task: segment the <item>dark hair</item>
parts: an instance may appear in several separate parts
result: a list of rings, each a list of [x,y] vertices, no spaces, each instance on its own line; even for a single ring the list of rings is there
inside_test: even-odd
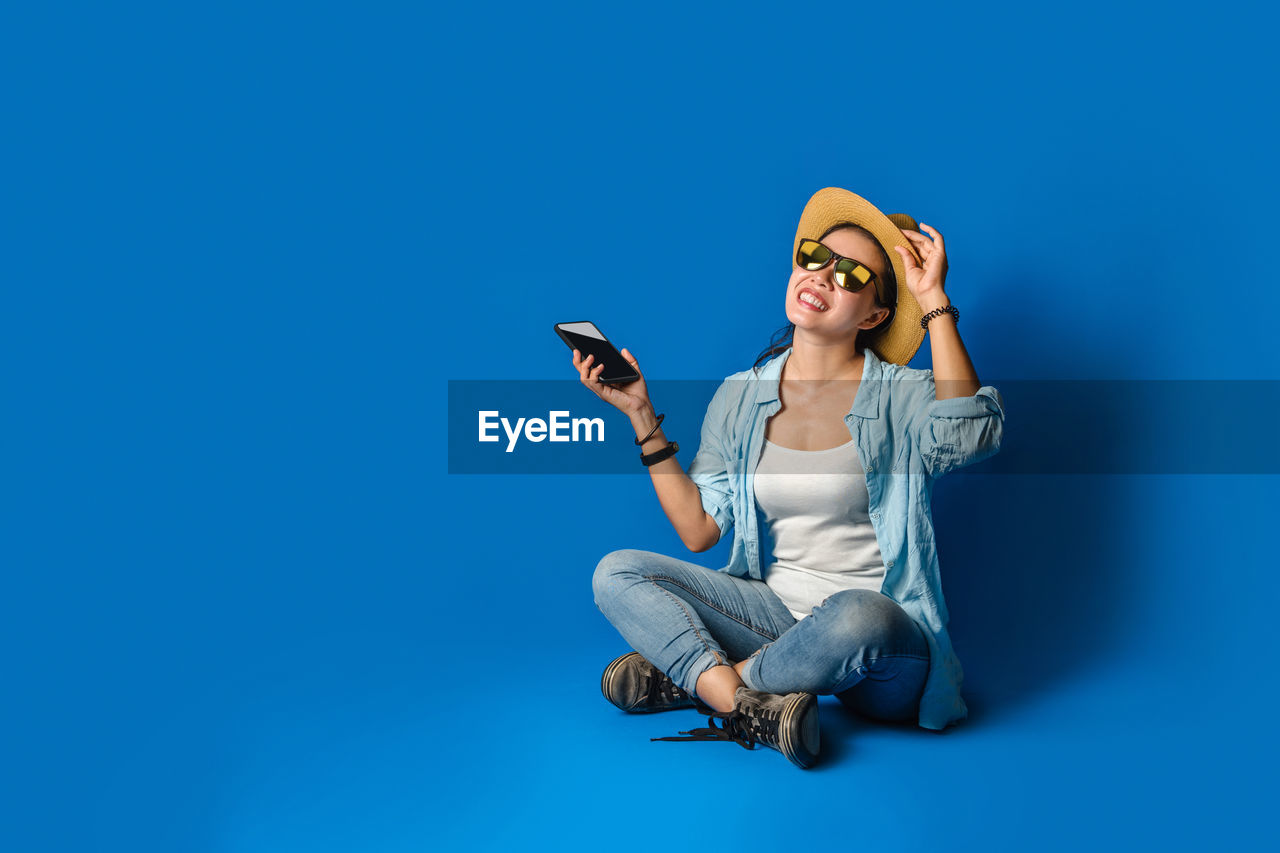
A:
[[[863,227],[850,222],[840,222],[827,229],[818,239],[821,240],[836,230],[845,229],[855,230],[870,238],[878,251],[883,262],[886,273],[881,283],[889,303],[881,302],[880,291],[876,291],[875,304],[879,307],[889,307],[889,313],[879,324],[871,329],[858,329],[855,334],[855,346],[858,352],[862,352],[870,339],[887,329],[896,314],[897,290],[896,275],[888,253],[880,242],[870,231]],[[753,370],[758,368],[762,363],[791,346],[795,328],[795,324],[789,322],[774,333],[769,345],[756,359]]]

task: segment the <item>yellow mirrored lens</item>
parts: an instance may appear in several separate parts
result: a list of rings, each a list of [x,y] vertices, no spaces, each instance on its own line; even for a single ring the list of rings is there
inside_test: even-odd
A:
[[[867,285],[875,275],[868,268],[852,260],[844,259],[837,265],[836,272],[837,283],[849,290],[857,292]]]
[[[811,270],[820,268],[830,260],[832,252],[820,243],[810,240],[802,240],[797,255],[798,265]]]

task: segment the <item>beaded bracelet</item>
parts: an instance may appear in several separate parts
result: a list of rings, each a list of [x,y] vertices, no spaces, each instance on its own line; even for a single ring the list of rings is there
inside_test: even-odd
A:
[[[959,314],[958,309],[951,305],[945,307],[937,308],[924,315],[921,319],[921,327],[927,330],[928,322],[932,319],[943,314],[948,313],[952,314],[955,322],[958,326]]]

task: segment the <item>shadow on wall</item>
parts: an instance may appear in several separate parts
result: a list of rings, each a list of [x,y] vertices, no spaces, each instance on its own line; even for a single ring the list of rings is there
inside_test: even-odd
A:
[[[1002,382],[979,365],[979,377],[1000,389],[1007,410],[1002,450],[990,460],[940,478],[934,486],[933,515],[952,640],[965,672],[963,693],[969,708],[969,725],[994,721],[1028,699],[1079,677],[1097,657],[1115,652],[1123,634],[1124,607],[1135,579],[1125,573],[1135,549],[1123,492],[1112,487],[1126,468],[1123,449],[1112,438],[1123,430],[1133,430],[1130,390],[1113,383]],[[1098,365],[1082,365],[1077,355],[1054,345],[1049,353],[1029,328],[1008,330],[992,327],[972,330],[973,338],[983,340],[993,363],[1043,365],[1045,376],[1097,375]],[[992,284],[997,292],[1049,293],[1052,287],[1020,271]],[[1084,399],[1088,410],[1074,409]]]

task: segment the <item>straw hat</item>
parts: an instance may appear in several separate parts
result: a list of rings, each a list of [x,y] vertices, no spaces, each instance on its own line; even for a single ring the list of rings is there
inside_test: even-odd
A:
[[[791,256],[793,264],[802,238],[820,239],[827,230],[838,223],[849,222],[867,229],[880,243],[892,264],[897,283],[896,309],[887,325],[870,334],[864,330],[859,333],[864,344],[872,349],[881,360],[906,365],[924,342],[925,331],[920,325],[922,310],[906,286],[906,268],[900,255],[893,250],[893,246],[904,246],[920,262],[920,255],[899,229],[919,230],[917,222],[907,214],[885,214],[861,196],[841,188],[829,187],[816,192],[806,205],[800,219]]]

